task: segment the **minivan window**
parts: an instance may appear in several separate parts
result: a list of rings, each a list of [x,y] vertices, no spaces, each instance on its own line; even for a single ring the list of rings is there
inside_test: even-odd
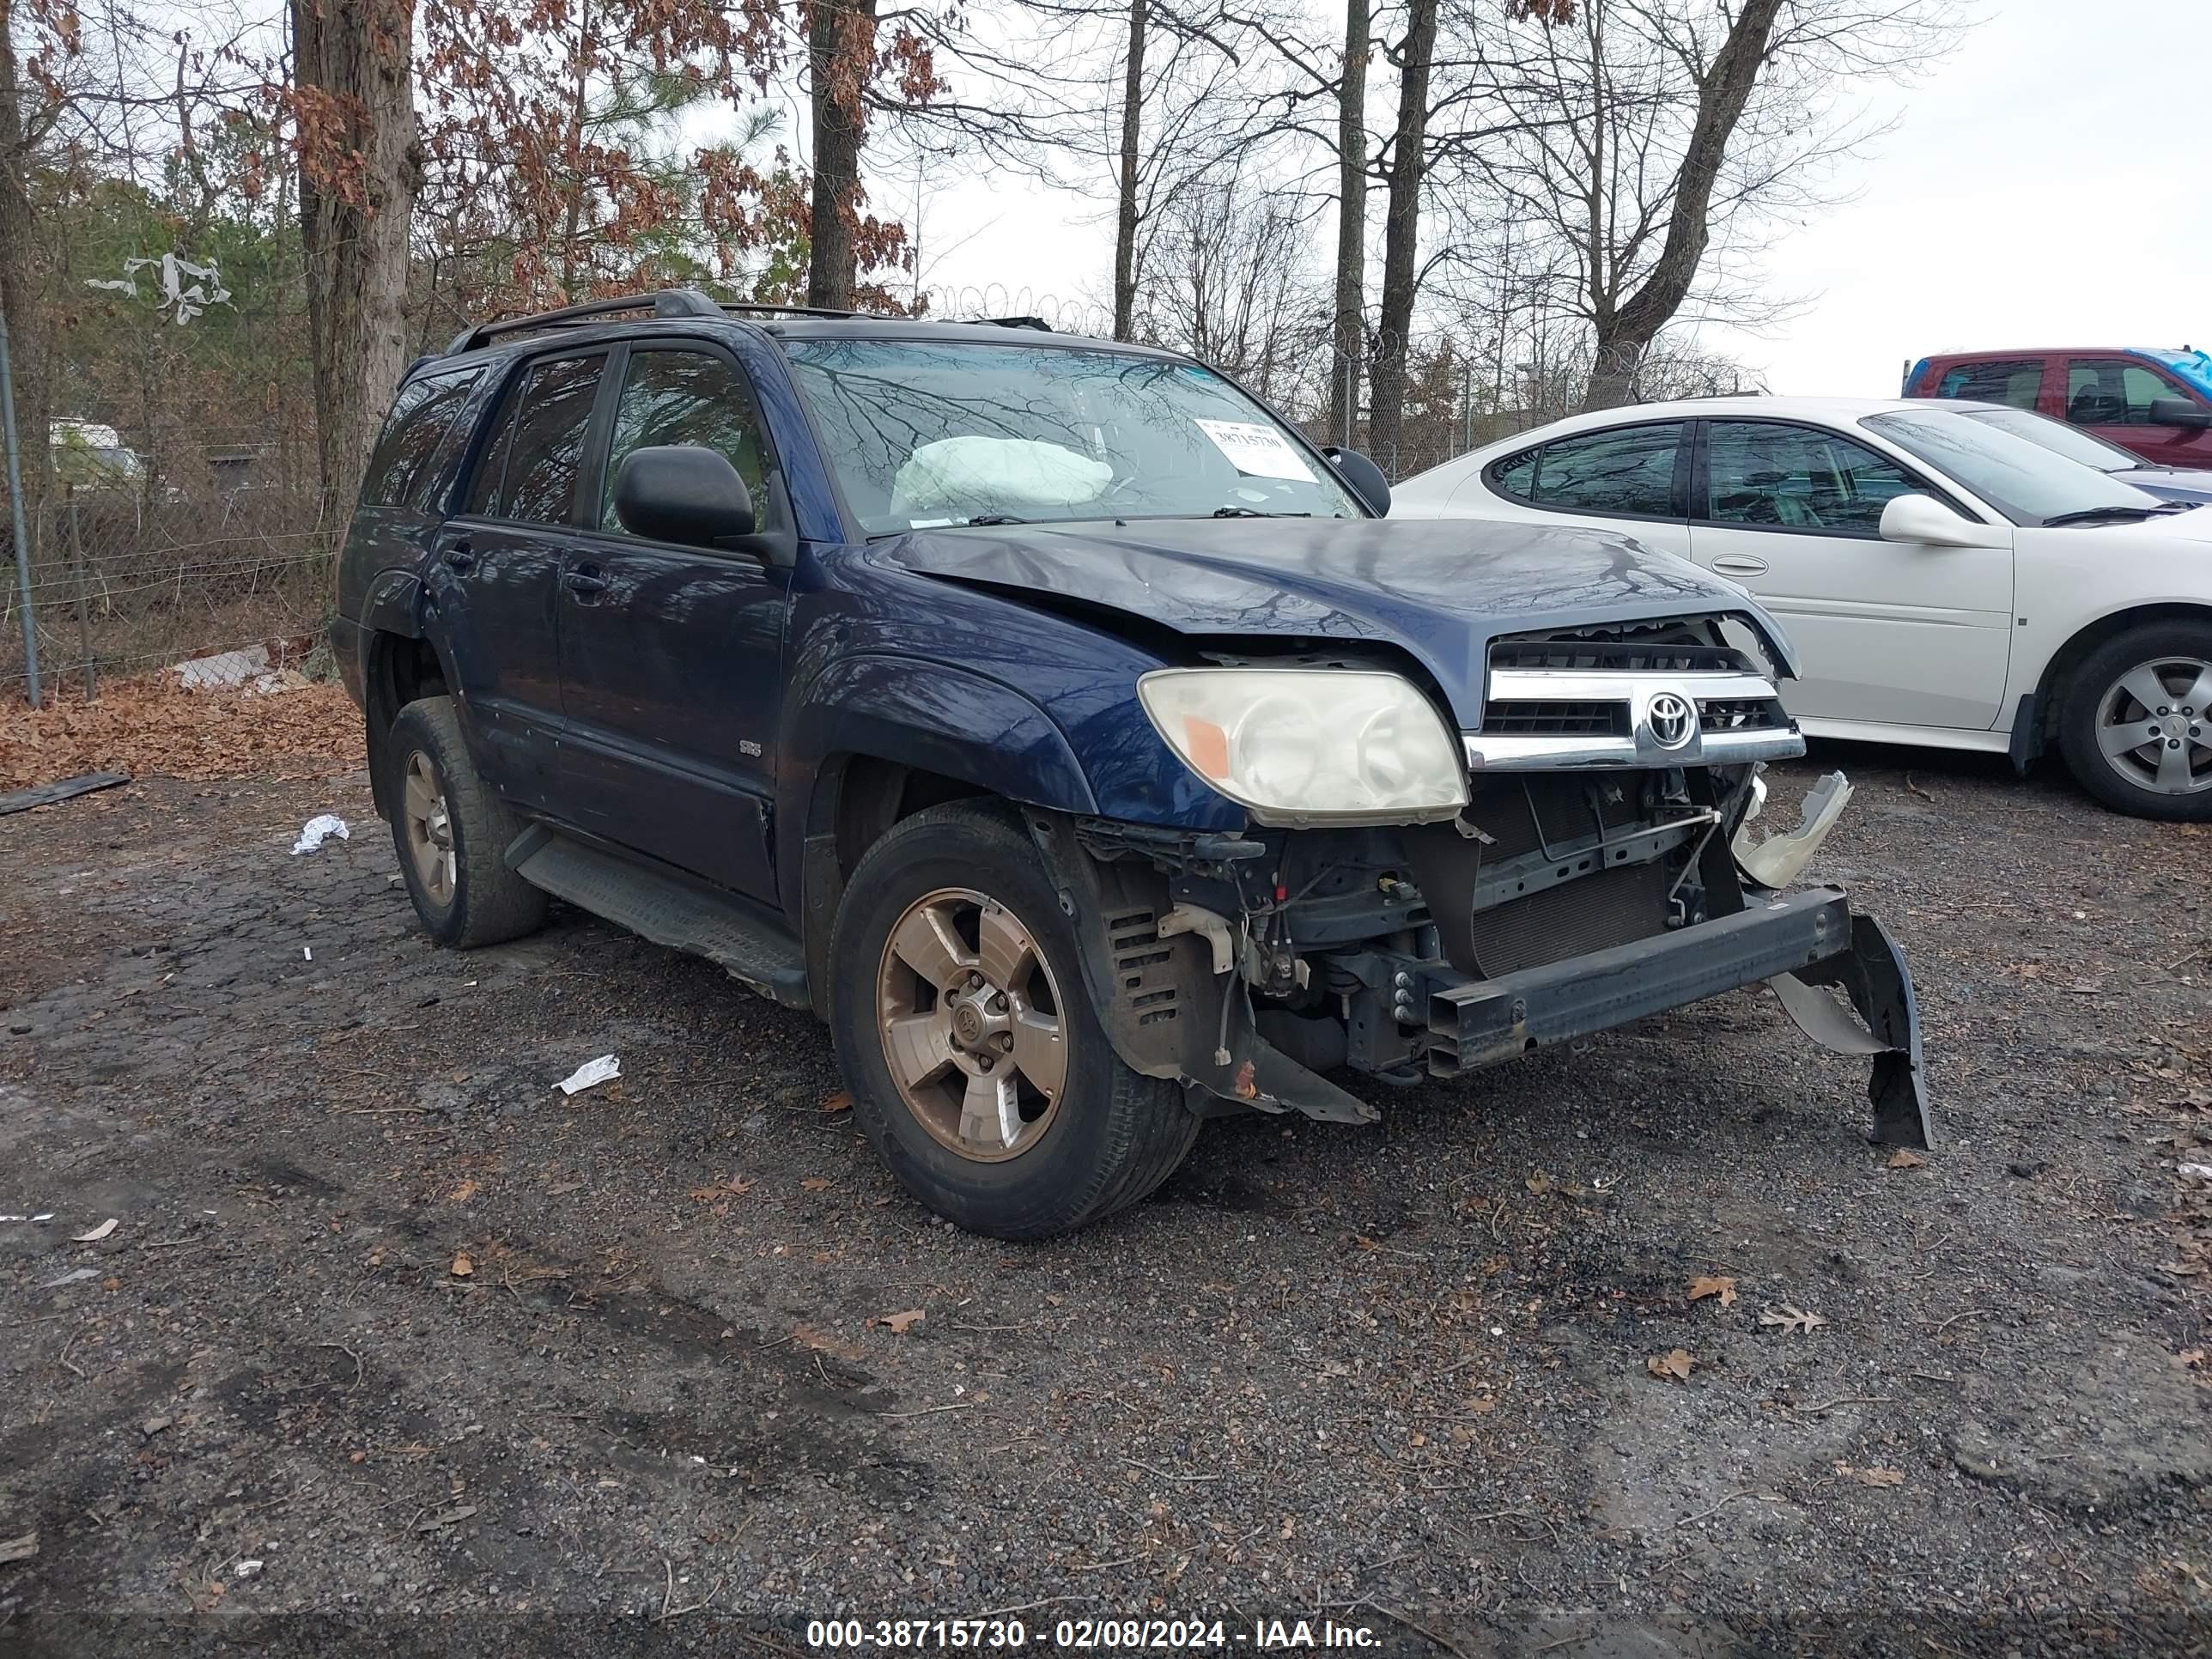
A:
[[[1541,447],[1523,498],[1542,507],[1593,514],[1675,518],[1673,485],[1683,422],[1632,426],[1561,439]]]
[[[599,514],[600,528],[614,533],[623,530],[614,507],[614,488],[622,465],[636,449],[653,446],[695,445],[714,449],[731,461],[751,493],[757,515],[766,512],[767,453],[749,387],[734,367],[717,355],[694,350],[654,349],[636,351],[629,357],[616,409]]]
[[[2104,508],[2153,511],[2160,506],[2158,499],[2113,477],[2058,456],[2045,447],[1952,411],[1930,410],[1868,416],[1860,423],[1954,480],[2018,525],[2039,526],[2053,517]]]
[[[474,368],[416,379],[401,387],[364,477],[361,499],[363,505],[429,507],[428,499],[450,458],[457,418],[481,371]]]
[[[604,359],[595,355],[539,362],[530,366],[504,410],[470,495],[470,510],[498,518],[553,524],[571,523],[590,421]]]
[[[1705,517],[1717,523],[1875,537],[1887,501],[1917,487],[1902,467],[1865,447],[1827,431],[1768,422],[1715,421],[1709,425],[1707,444],[1708,507]]]

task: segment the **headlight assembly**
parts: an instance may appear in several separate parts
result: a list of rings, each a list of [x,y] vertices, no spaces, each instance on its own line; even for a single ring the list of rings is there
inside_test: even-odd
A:
[[[1394,673],[1364,670],[1224,667],[1158,670],[1139,678],[1139,698],[1164,740],[1211,787],[1248,808],[1261,823],[1284,824],[1423,822],[1453,816],[1467,803],[1465,780],[1454,736],[1429,700],[1409,681]]]

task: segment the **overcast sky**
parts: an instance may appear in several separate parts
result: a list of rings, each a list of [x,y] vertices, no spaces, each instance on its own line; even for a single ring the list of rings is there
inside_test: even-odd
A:
[[[1899,125],[1838,177],[1853,198],[1782,240],[1766,260],[1777,289],[1808,301],[1801,313],[1761,338],[1706,331],[1704,343],[1741,357],[1780,392],[1858,396],[1893,394],[1905,359],[1946,349],[2054,344],[2212,346],[2212,313],[2201,303],[2212,258],[2200,67],[2212,59],[2212,0],[1979,0],[1984,19],[1946,59],[1905,94],[1887,93],[1877,106],[1897,111]],[[1075,302],[1100,297],[1110,263],[1110,227],[1096,204],[999,181],[931,191],[921,217],[924,283],[933,287],[999,285],[1009,307],[1030,292]],[[915,224],[912,186],[878,180],[883,209]]]

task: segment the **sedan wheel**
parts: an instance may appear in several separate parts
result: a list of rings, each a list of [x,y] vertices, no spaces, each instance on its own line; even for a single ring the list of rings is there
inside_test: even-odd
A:
[[[2212,663],[2192,656],[2167,656],[2137,665],[2106,689],[2096,714],[2096,743],[2106,763],[2122,780],[2136,787],[2170,796],[2187,796],[2212,789]]]
[[[963,887],[930,891],[911,903],[890,929],[878,972],[878,1017],[884,1052],[901,1101],[930,1137],[964,1158],[988,1163],[1016,1158],[1038,1143],[1054,1121],[1066,1082],[1066,1054],[1060,989],[1030,932],[1011,909],[986,895]]]

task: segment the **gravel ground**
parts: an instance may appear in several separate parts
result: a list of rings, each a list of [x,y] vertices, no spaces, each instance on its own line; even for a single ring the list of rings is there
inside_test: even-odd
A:
[[[1863,1069],[1800,1040],[1767,994],[1741,994],[1453,1085],[1378,1092],[1385,1121],[1366,1131],[1255,1119],[1218,1124],[1153,1201],[1072,1240],[1012,1248],[939,1226],[894,1189],[850,1127],[823,1031],[687,960],[565,911],[539,937],[472,956],[437,952],[416,932],[362,781],[145,784],[0,821],[0,1551],[1,1642],[34,1650],[804,1651],[809,1618],[1018,1618],[1047,1646],[1059,1619],[1196,1614],[1249,1650],[1255,1618],[1335,1620],[1394,1653],[1647,1655],[2212,1652],[2212,1382],[2204,1322],[2212,1202],[2175,1164],[2212,1157],[2212,833],[2111,817],[2051,778],[2023,786],[1982,762],[1846,750],[1860,794],[1814,875],[1843,881],[1904,940],[1919,985],[1942,1145],[1905,1169],[1861,1141]],[[354,820],[354,839],[290,857],[298,824],[326,808]],[[553,1083],[611,1051],[623,1079],[568,1099]],[[1810,763],[1776,773],[1780,801],[1816,775]]]

